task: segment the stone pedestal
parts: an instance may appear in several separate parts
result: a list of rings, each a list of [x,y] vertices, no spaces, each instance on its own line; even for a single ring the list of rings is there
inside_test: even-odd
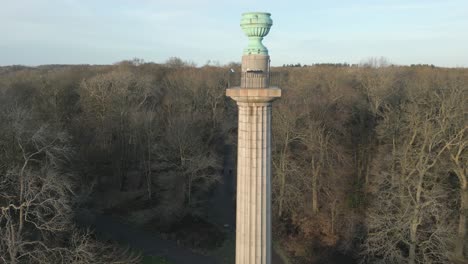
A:
[[[242,68],[242,72],[254,71],[261,72],[265,72],[263,73],[269,72],[270,68],[270,59],[269,55],[261,55],[249,54],[251,55],[246,55],[242,56],[242,65],[241,63]]]
[[[226,94],[237,102],[239,109],[238,132],[237,186],[236,240],[236,264],[271,264],[271,152],[271,102],[281,96],[281,89],[274,87],[253,89],[233,88],[227,89]]]

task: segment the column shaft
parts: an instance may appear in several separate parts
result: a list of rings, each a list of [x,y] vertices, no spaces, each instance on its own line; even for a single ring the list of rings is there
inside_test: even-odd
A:
[[[271,102],[254,103],[248,102],[238,102],[239,110],[239,122],[238,143],[237,198],[236,239],[236,264],[271,264],[271,259],[271,147]]]

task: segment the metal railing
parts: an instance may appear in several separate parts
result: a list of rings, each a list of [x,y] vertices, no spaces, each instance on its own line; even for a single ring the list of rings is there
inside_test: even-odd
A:
[[[266,88],[272,86],[280,86],[281,77],[279,72],[230,72],[229,76],[228,85],[229,87],[252,88]]]

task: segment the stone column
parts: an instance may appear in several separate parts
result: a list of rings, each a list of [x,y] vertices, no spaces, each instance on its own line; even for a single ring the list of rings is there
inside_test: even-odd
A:
[[[237,199],[238,208],[237,213],[237,219],[236,248],[238,248],[236,256],[236,263],[271,263],[271,216],[270,212],[271,194],[270,185],[271,187],[270,166],[271,159],[270,154],[271,110],[271,102],[265,102],[252,103],[242,102],[238,102],[239,110],[238,167],[239,171],[237,185],[239,189]]]
[[[269,87],[270,66],[270,59],[267,48],[260,42],[268,33],[273,22],[269,13],[254,12],[242,14],[241,27],[249,38],[249,46],[243,51],[242,64],[241,87],[227,88],[226,95],[237,102],[239,108],[238,131],[237,189],[236,236],[236,264],[271,264],[271,258],[271,134],[271,102],[281,96],[281,90],[276,87]]]
[[[282,95],[280,88],[270,87],[272,88],[250,89],[232,88],[227,90],[227,95],[231,97],[237,102],[239,109],[238,132],[237,186],[236,240],[236,264],[271,264],[271,258],[271,102]]]

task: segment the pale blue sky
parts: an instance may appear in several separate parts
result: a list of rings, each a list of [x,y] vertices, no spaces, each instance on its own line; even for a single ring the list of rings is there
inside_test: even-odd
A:
[[[173,55],[203,65],[209,60],[218,61],[222,64],[234,61],[239,61],[247,41],[239,26],[241,13],[249,11],[266,11],[271,13],[275,24],[263,43],[269,48],[273,66],[299,62],[303,64],[331,62],[358,63],[366,58],[385,56],[391,63],[400,64],[425,63],[453,67],[459,66],[468,67],[468,0],[398,0],[300,1],[286,0],[276,1],[234,0],[230,1],[216,0],[0,0],[0,65],[19,64],[29,65],[50,64],[109,64],[122,60],[137,57],[146,61],[163,62]]]

